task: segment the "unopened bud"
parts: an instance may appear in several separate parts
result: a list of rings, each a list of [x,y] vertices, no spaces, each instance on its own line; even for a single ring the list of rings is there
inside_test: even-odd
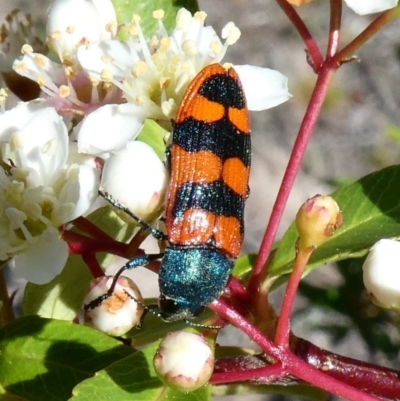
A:
[[[115,199],[126,207],[136,215],[147,222],[151,222],[160,217],[163,211],[168,175],[164,165],[150,146],[140,141],[132,141],[127,144],[125,148],[112,154],[106,161],[102,174],[101,187]],[[119,212],[121,218],[130,223],[136,223],[126,213]]]
[[[214,367],[214,356],[212,350],[203,336],[196,334],[182,331],[169,333],[162,341],[154,358],[154,366],[157,374],[162,382],[168,386],[186,392],[195,390],[206,384],[209,380],[212,374]]]
[[[143,298],[136,284],[130,279],[126,277],[119,277],[112,295],[106,299],[98,306],[86,312],[85,317],[86,322],[94,327],[98,330],[113,336],[121,336],[127,332],[139,323],[144,311],[143,304]],[[107,293],[114,280],[114,276],[106,276],[95,279],[91,284],[89,291],[84,301],[86,305],[97,298]]]
[[[329,196],[316,195],[312,198],[308,199],[300,208],[296,216],[296,226],[299,233],[299,240],[298,245],[300,250],[304,250],[310,247],[315,248],[323,243],[331,237],[336,230],[341,227],[343,220],[342,214],[337,203]]]
[[[388,239],[382,239],[373,245],[363,265],[363,278],[364,284],[373,302],[378,306],[389,309],[400,310],[400,242]]]

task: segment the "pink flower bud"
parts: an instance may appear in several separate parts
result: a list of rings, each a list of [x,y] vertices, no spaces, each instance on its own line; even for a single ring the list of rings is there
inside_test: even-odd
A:
[[[400,242],[388,239],[382,239],[373,245],[363,265],[363,278],[364,284],[373,302],[378,306],[389,309],[400,310]]]
[[[98,330],[113,336],[121,336],[138,324],[142,316],[144,310],[143,305],[143,298],[136,284],[130,279],[126,277],[119,277],[113,294],[105,300],[97,307],[86,312],[85,317],[86,322],[90,324]],[[84,301],[87,304],[107,292],[114,280],[114,276],[104,276],[96,279],[92,282],[88,293]]]
[[[343,217],[338,205],[332,198],[328,196],[317,195],[312,198],[308,199],[300,208],[296,216],[296,226],[299,233],[299,241],[298,243],[299,249],[304,250],[310,247],[315,248],[325,242],[337,229],[341,227],[343,221]]]
[[[181,331],[179,332],[171,332],[163,339],[154,358],[154,367],[161,381],[168,386],[186,392],[195,390],[206,384],[209,380],[212,374],[214,367],[214,356],[212,350],[203,336],[188,332]]]

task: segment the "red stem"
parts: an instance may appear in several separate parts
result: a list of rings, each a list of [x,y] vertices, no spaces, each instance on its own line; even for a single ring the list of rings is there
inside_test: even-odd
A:
[[[77,228],[83,232],[89,235],[93,238],[98,239],[113,241],[113,238],[106,233],[94,224],[88,220],[84,217],[81,216],[74,220],[73,224]]]
[[[304,362],[289,350],[284,350],[274,344],[267,338],[256,328],[242,316],[233,309],[221,298],[209,304],[209,308],[234,325],[246,334],[265,352],[281,363],[284,367],[287,374],[292,374],[298,378],[305,381],[310,384],[327,391],[333,394],[347,399],[350,401],[378,401],[379,399],[361,391],[321,372]],[[233,372],[231,378],[233,381]]]
[[[277,327],[275,341],[276,344],[286,349],[290,348],[289,347],[290,325],[290,316],[300,280],[307,264],[313,249],[310,249],[305,251],[301,250],[297,253],[294,266],[286,288]]]
[[[93,276],[93,278],[96,278],[101,277],[105,275],[103,270],[99,264],[96,258],[94,253],[85,253],[81,255],[83,260],[86,263],[91,272]]]
[[[306,112],[301,125],[280,187],[260,248],[249,283],[249,292],[253,293],[257,292],[262,276],[263,269],[271,250],[285,207],[303,158],[310,138],[315,126],[329,87],[331,81],[337,68],[336,64],[332,64],[327,63],[319,75],[312,95]]]
[[[342,1],[330,0],[330,6],[331,10],[330,17],[329,38],[327,48],[327,54],[326,52],[327,59],[334,57],[337,52],[339,46],[340,38],[341,17],[342,11]]]
[[[214,373],[211,378],[210,383],[213,384],[221,384],[234,383],[240,381],[258,381],[263,378],[262,384],[272,383],[285,375],[286,371],[281,364],[275,364],[266,367],[247,370],[241,371],[243,370],[232,372],[222,372]]]
[[[303,40],[306,46],[307,50],[307,59],[315,72],[317,72],[322,65],[324,60],[320,51],[317,45],[308,29],[292,5],[287,2],[287,0],[275,0],[278,4],[285,13],[296,29]]]

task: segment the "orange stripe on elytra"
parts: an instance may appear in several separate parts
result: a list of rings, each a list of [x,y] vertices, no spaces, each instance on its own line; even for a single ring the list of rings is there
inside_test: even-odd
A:
[[[236,158],[231,158],[226,160],[223,166],[222,175],[223,180],[225,184],[229,187],[236,193],[240,195],[244,198],[248,195],[248,183],[250,171],[249,167],[246,167],[240,159]]]
[[[210,151],[200,151],[192,153],[186,151],[177,145],[173,145],[172,151],[173,157],[171,163],[171,170],[172,174],[171,179],[173,183],[179,186],[183,183],[189,182],[198,183],[209,183],[217,180],[220,178],[222,169],[223,168],[221,159],[216,155]]]
[[[191,83],[187,89],[184,97],[182,100],[175,119],[175,123],[179,123],[183,121],[190,115],[191,111],[191,104],[195,101],[196,97],[202,97],[198,95],[200,87],[202,86],[206,79],[216,74],[226,74],[227,70],[219,64],[212,64],[202,70],[195,78]],[[236,72],[232,68],[228,70],[229,75],[236,79],[238,78]],[[218,103],[210,102],[210,106],[213,106]]]
[[[172,233],[170,233],[169,240],[172,243],[178,243],[182,245],[201,244],[206,244],[212,237],[216,218],[214,214],[203,210],[194,209],[190,209],[185,211],[183,218],[174,220]]]
[[[214,235],[217,247],[223,249],[230,255],[235,258],[237,257],[241,249],[243,238],[241,234],[241,228],[239,220],[235,217],[222,216],[218,216],[216,222],[214,230]]]
[[[230,107],[228,111],[228,115],[230,122],[234,125],[245,134],[250,134],[250,130],[249,115],[247,108],[239,109],[234,108]]]
[[[192,99],[190,103],[187,103],[183,106],[184,108],[183,112],[185,113],[186,117],[191,117],[195,119],[200,121],[209,123],[217,121],[223,118],[225,110],[223,105],[211,101],[200,95],[195,95]]]

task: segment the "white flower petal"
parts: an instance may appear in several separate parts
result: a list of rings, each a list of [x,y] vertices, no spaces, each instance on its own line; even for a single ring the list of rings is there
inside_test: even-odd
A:
[[[135,138],[141,129],[146,113],[146,109],[130,103],[120,104],[121,105],[113,104],[106,105],[89,114],[84,120],[78,133],[78,151],[82,153],[87,153],[93,155],[98,155],[123,148],[127,142]]]
[[[287,83],[287,77],[275,70],[247,65],[235,65],[234,67],[238,74],[242,83],[246,97],[249,110],[258,111],[268,109],[278,105],[288,100],[291,96],[288,90]]]
[[[46,108],[36,112],[27,124],[18,132],[13,135],[12,139],[13,147],[15,147],[15,158],[14,162],[17,167],[30,169],[33,173],[26,179],[31,186],[52,186],[58,178],[60,173],[64,166],[68,156],[68,135],[66,127],[62,119],[53,108]]]
[[[65,216],[64,221],[60,221],[60,224],[64,224],[77,218],[78,217],[83,215],[92,205],[95,200],[98,196],[98,191],[100,175],[100,170],[87,165],[79,165],[77,169],[76,177],[72,180],[68,180],[59,195],[59,200],[61,204],[73,203],[75,207],[73,212]]]
[[[105,30],[102,30],[102,39],[109,39],[116,34],[117,23],[117,19],[115,11],[113,4],[110,0],[91,0],[97,11],[99,24]],[[110,33],[107,28],[110,24],[114,24],[114,29]]]
[[[49,228],[39,237],[38,241],[33,244],[22,253],[14,257],[14,270],[16,275],[27,280],[35,284],[44,284],[50,281],[60,273],[64,267],[68,257],[68,244],[59,238],[59,234],[57,230],[53,228]]]
[[[35,116],[37,111],[46,107],[45,101],[40,100],[36,100],[29,102],[21,102],[11,109],[0,114],[0,140],[5,142],[9,141],[12,134],[27,125],[31,119]]]
[[[82,0],[55,0],[49,10],[46,32],[49,39],[49,43],[59,55],[61,61],[68,60],[74,60],[76,48],[80,45],[105,38],[110,38],[110,34],[105,28],[103,11],[100,16],[98,11],[92,1]],[[111,18],[115,21],[115,13]]]
[[[383,239],[374,244],[363,265],[363,279],[365,287],[376,303],[383,307],[400,310],[400,270],[399,266],[400,256],[400,242],[388,239]]]
[[[77,51],[77,58],[82,67],[86,70],[88,74],[97,79],[101,79],[101,74],[104,69],[112,73],[114,79],[118,80],[122,80],[126,74],[130,74],[130,68],[140,59],[135,57],[130,52],[127,44],[116,40],[109,40],[107,41],[95,42],[90,44],[89,46],[80,46]]]
[[[392,8],[396,6],[399,0],[345,0],[347,6],[351,8],[355,12],[360,15],[364,15],[369,14],[381,12]]]

